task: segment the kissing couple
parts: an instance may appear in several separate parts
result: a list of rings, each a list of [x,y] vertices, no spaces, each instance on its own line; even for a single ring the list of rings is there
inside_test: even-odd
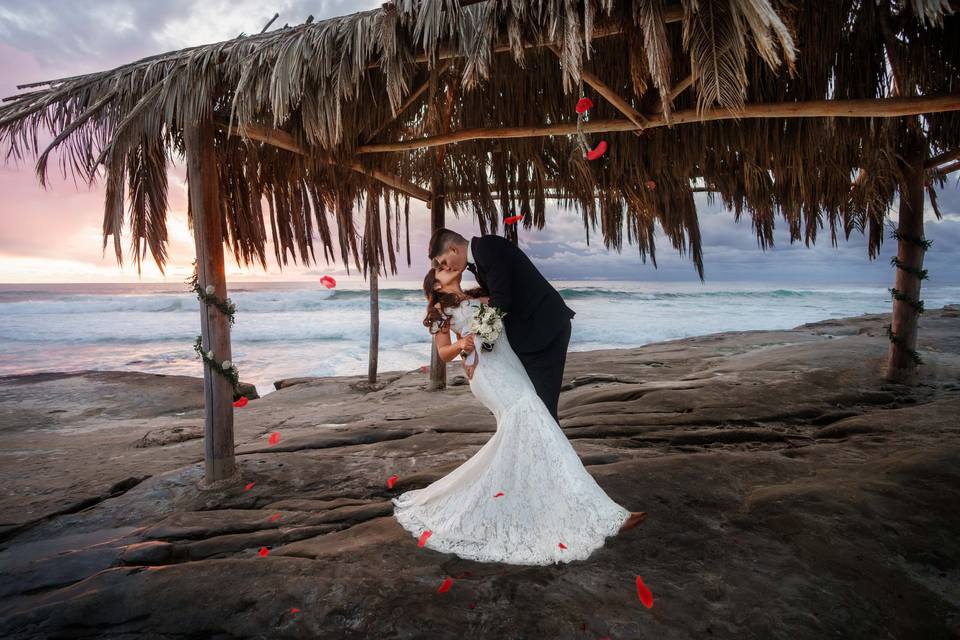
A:
[[[395,519],[427,548],[471,560],[522,565],[545,565],[586,559],[611,536],[634,527],[647,517],[645,512],[630,512],[609,498],[586,469],[559,425],[557,408],[574,313],[524,253],[506,238],[491,234],[467,239],[450,229],[439,229],[430,237],[429,254],[432,266],[424,280],[424,294],[428,302],[424,324],[431,332],[436,350],[446,363],[463,356],[472,393],[496,418],[496,432],[472,457],[450,473],[426,487],[405,492],[392,499]],[[460,280],[465,269],[471,271],[480,287],[462,290]]]

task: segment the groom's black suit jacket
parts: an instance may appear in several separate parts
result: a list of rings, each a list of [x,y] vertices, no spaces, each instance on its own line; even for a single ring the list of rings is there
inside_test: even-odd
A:
[[[494,234],[489,234],[471,238],[471,249],[477,273],[478,284],[486,289],[490,297],[489,304],[509,313],[503,318],[504,328],[511,345],[518,354],[534,352],[545,348],[569,322],[576,314],[567,306],[560,295],[536,268],[525,254],[508,239]]]

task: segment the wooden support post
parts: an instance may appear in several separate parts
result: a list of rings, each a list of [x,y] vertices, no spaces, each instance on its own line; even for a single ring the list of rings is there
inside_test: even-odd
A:
[[[896,270],[895,285],[897,293],[905,298],[894,297],[892,306],[891,335],[886,374],[887,381],[906,383],[914,381],[916,373],[915,353],[919,310],[914,306],[919,304],[921,284],[920,274],[925,251],[923,214],[925,194],[925,175],[924,166],[928,149],[917,133],[910,137],[913,141],[910,148],[904,150],[903,157],[900,161],[904,176],[900,189],[899,218],[897,230],[899,266]]]
[[[217,170],[214,146],[214,123],[206,120],[186,127],[183,133],[190,203],[196,249],[198,285],[204,291],[208,285],[214,286],[214,295],[223,301],[227,298]],[[233,387],[228,379],[213,369],[204,362],[204,397],[205,419],[204,440],[205,462],[205,485],[238,477],[234,454],[233,409]],[[208,305],[200,301],[202,340],[203,352],[213,351],[213,358],[218,362],[232,360],[229,319],[214,305]]]
[[[369,277],[370,295],[370,333],[368,367],[368,381],[371,386],[376,382],[378,363],[379,325],[378,273],[377,269],[371,268]]]
[[[431,206],[431,234],[445,226],[445,188],[441,166],[436,166],[432,178],[431,191],[433,195]],[[440,356],[434,345],[431,355],[429,391],[438,391],[446,388],[447,374],[447,364]]]

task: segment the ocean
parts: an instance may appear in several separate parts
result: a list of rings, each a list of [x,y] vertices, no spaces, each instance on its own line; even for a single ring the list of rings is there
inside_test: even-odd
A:
[[[182,284],[126,283],[122,284],[0,284],[0,376],[45,371],[124,370],[202,377],[202,363],[192,346],[200,330],[199,300]],[[891,311],[890,296],[885,287],[855,286],[780,287],[765,285],[613,282],[609,281],[554,281],[554,285],[576,313],[569,351],[632,347],[649,343],[725,331],[783,329],[818,320]],[[261,396],[273,391],[273,381],[291,377],[366,374],[369,336],[369,297],[361,282],[340,282],[335,289],[327,289],[318,282],[235,282],[228,291],[237,308],[232,333],[233,358],[243,381],[255,383]],[[417,282],[381,280],[379,371],[412,370],[429,363],[429,335],[421,323],[426,306]],[[960,302],[960,286],[928,286],[922,296],[928,309]]]

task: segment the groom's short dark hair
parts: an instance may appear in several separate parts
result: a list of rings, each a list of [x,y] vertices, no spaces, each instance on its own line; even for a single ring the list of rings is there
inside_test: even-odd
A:
[[[429,252],[428,256],[431,260],[444,253],[448,250],[451,244],[456,243],[464,244],[468,242],[462,235],[452,230],[444,228],[440,228],[432,234],[429,245]]]

